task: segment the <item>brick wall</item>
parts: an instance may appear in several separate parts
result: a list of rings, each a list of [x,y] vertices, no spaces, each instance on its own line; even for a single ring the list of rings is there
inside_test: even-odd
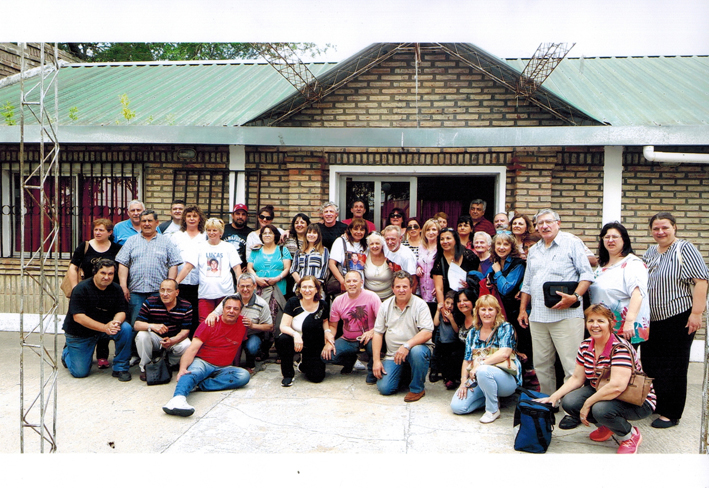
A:
[[[413,51],[395,54],[322,99],[319,103],[312,104],[280,124],[284,126],[323,127],[410,127],[433,128],[536,126],[563,125],[561,120],[522,99],[517,99],[514,93],[462,62],[438,51],[423,50],[419,64],[418,91],[416,85],[416,64]]]
[[[20,72],[21,68],[21,49],[17,43],[0,43],[0,78],[16,74]],[[26,54],[27,65],[29,69],[40,65],[40,45],[37,43],[28,43]],[[80,62],[79,59],[64,51],[59,50],[59,56],[61,60],[72,62]],[[50,60],[50,55],[53,56],[54,50],[53,44],[47,44],[45,47],[45,56]]]

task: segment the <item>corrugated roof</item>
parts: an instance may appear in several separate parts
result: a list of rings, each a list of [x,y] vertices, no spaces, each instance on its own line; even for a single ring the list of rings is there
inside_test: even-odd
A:
[[[637,57],[565,58],[542,85],[571,104],[601,120],[615,126],[650,125],[709,125],[709,56],[649,56]],[[508,64],[521,71],[528,63],[529,59],[507,59]]]
[[[226,62],[203,63],[119,63],[106,65],[76,64],[60,68],[58,81],[60,90],[59,116],[61,125],[115,125],[117,120],[120,125],[240,126],[297,90],[268,64]],[[0,108],[9,100],[16,108],[15,120],[19,123],[19,83],[0,88]],[[135,117],[129,122],[123,117],[120,96],[127,94],[130,110],[135,111]],[[316,76],[332,67],[336,63],[312,63],[307,66]],[[76,121],[69,117],[71,107],[76,107]],[[53,91],[44,102],[53,105]]]

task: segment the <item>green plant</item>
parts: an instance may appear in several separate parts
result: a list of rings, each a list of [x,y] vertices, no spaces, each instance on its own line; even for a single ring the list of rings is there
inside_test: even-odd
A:
[[[126,120],[126,121],[130,122],[136,115],[135,111],[129,109],[130,101],[128,97],[125,93],[120,96],[120,102],[122,107],[121,113]]]
[[[2,112],[0,112],[7,126],[13,126],[17,124],[14,117],[15,113],[15,107],[10,101],[6,101],[2,108]]]
[[[69,118],[73,121],[77,121],[78,119],[78,107],[74,106],[69,109],[69,115],[68,113]]]
[[[166,115],[166,122],[168,126],[172,126],[176,124],[175,123],[176,115],[173,113]]]

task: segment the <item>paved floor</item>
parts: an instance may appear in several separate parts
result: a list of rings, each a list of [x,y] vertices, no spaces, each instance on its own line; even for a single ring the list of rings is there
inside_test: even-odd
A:
[[[328,375],[322,384],[311,384],[298,375],[292,388],[282,388],[279,365],[265,362],[248,385],[239,391],[195,393],[188,398],[197,411],[192,417],[182,418],[165,415],[160,408],[171,398],[175,384],[149,387],[138,379],[137,367],[132,368],[133,381],[122,383],[111,377],[111,370],[93,370],[87,379],[74,379],[60,366],[58,379],[57,444],[59,453],[281,453],[402,454],[490,453],[519,454],[513,450],[512,421],[514,406],[512,402],[503,403],[502,417],[492,424],[484,425],[478,422],[482,412],[464,416],[454,416],[449,409],[451,394],[440,382],[427,385],[426,396],[419,402],[408,404],[403,401],[404,392],[388,397],[379,395],[375,386],[366,386],[364,371],[341,376],[338,366],[328,366]],[[702,365],[694,362],[690,367],[687,409],[680,425],[667,431],[649,428],[652,417],[637,423],[644,437],[640,453],[685,454],[698,452],[700,430]],[[0,453],[20,452],[19,403],[19,333],[1,332],[0,340],[0,397]],[[549,453],[614,453],[617,447],[613,441],[597,444],[588,439],[589,428],[581,427],[571,431],[556,430]],[[26,401],[38,390],[38,359],[25,353]],[[39,452],[39,436],[26,429],[25,452]],[[63,347],[63,336],[59,337],[59,347]]]

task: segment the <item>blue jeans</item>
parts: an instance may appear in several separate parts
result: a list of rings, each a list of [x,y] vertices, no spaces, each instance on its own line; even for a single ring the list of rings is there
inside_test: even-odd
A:
[[[129,308],[129,312],[127,317],[127,321],[133,326],[143,304],[148,297],[153,296],[157,296],[159,292],[147,293],[140,293],[131,291],[130,295]]]
[[[242,387],[248,383],[250,379],[250,375],[245,369],[232,366],[218,367],[196,357],[188,368],[190,374],[186,374],[180,377],[175,389],[174,396],[188,396],[196,385],[201,391],[218,391],[230,389],[236,389]]]
[[[65,338],[66,346],[62,353],[62,358],[66,364],[69,371],[73,377],[82,378],[89,375],[92,363],[94,349],[99,339],[106,338],[115,342],[115,350],[116,354],[112,366],[113,371],[128,371],[131,352],[131,346],[133,334],[133,329],[127,322],[123,322],[120,330],[114,337],[104,333],[88,337],[83,337],[70,334],[65,334]]]
[[[255,366],[255,357],[259,351],[260,348],[263,341],[261,334],[254,334],[246,338],[242,345],[245,353],[245,366],[252,368]]]
[[[344,366],[351,369],[357,360],[357,357],[360,351],[360,341],[350,341],[340,337],[335,342],[335,348],[336,352],[331,359],[324,361],[328,364],[335,364]],[[367,367],[368,374],[367,381],[375,379],[372,370],[373,365],[372,342],[371,339],[364,347],[370,358]]]
[[[487,412],[493,413],[499,411],[499,405],[498,398],[512,395],[516,391],[517,385],[515,377],[505,372],[496,366],[486,365],[480,365],[476,371],[476,379],[479,385],[472,390],[468,388],[466,398],[462,399],[458,398],[458,392],[455,393],[451,401],[451,408],[454,413],[459,415],[471,413],[484,405]]]
[[[404,363],[397,365],[394,360],[386,360],[382,361],[383,367],[385,374],[377,382],[377,387],[380,393],[384,395],[390,395],[398,391],[402,370],[405,364],[411,367],[411,381],[409,385],[410,392],[415,393],[419,393],[424,390],[425,378],[429,367],[431,354],[429,348],[424,345],[416,345],[411,349],[404,362]]]

